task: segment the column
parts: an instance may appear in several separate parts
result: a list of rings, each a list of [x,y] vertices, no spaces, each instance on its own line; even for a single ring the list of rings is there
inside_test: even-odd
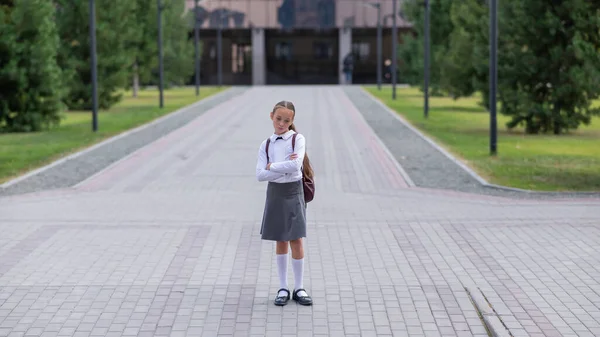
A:
[[[339,29],[339,64],[338,68],[339,78],[339,84],[345,83],[344,75],[342,71],[343,67],[343,62],[344,58],[347,54],[351,52],[352,44],[352,29],[349,27],[343,27]]]
[[[265,34],[264,29],[261,28],[257,29],[252,29],[252,81],[253,85],[266,85],[266,57],[265,38]]]

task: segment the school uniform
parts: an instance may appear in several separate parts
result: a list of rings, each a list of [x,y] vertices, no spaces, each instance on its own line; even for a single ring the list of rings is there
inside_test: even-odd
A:
[[[302,180],[302,167],[305,151],[305,137],[301,134],[297,134],[295,142],[295,151],[292,150],[292,137],[295,131],[290,130],[282,135],[273,134],[269,137],[270,141],[268,148],[268,160],[266,150],[267,139],[263,141],[259,147],[256,170],[257,181],[268,181],[264,210],[260,232],[263,240],[280,241],[290,241],[306,237],[306,208]],[[290,160],[290,156],[295,152],[299,156],[294,160]],[[269,171],[265,169],[270,160],[271,164]]]

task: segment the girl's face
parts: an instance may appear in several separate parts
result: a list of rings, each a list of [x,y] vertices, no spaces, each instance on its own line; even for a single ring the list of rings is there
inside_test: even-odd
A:
[[[271,118],[273,122],[273,126],[276,134],[280,135],[288,131],[290,126],[293,122],[294,113],[292,110],[285,108],[279,108],[273,113],[271,113]]]

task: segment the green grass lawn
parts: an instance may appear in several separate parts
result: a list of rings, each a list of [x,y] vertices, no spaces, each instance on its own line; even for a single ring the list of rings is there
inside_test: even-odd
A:
[[[432,138],[441,146],[462,160],[490,183],[525,189],[544,191],[600,191],[600,118],[594,118],[589,126],[582,125],[578,130],[564,135],[526,135],[521,128],[508,131],[505,125],[509,118],[498,114],[498,157],[489,156],[489,115],[485,109],[478,105],[479,97],[466,98],[455,101],[450,98],[430,97],[429,119],[423,118],[423,94],[416,88],[397,88],[397,100],[391,100],[391,87],[382,87],[381,92],[375,87],[364,88],[392,109],[396,111],[413,125]]]
[[[108,110],[98,112],[98,130],[95,134],[92,130],[92,115],[90,111],[75,111],[64,113],[65,117],[59,126],[46,131],[20,134],[0,134],[0,183],[7,181],[18,175],[46,164],[64,156],[127,130],[146,123],[225,89],[216,87],[202,87],[200,91],[200,98],[196,97],[194,88],[175,88],[164,91],[164,109],[159,108],[158,89],[149,89],[140,91],[135,99],[130,92],[125,92],[122,101]]]

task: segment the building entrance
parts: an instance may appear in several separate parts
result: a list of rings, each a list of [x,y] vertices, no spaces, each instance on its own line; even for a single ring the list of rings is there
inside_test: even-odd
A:
[[[266,49],[266,64],[267,74],[266,78],[267,84],[339,84],[339,44],[338,29],[299,29],[287,30],[271,29],[265,31]]]
[[[252,84],[252,52],[251,31],[248,29],[230,29],[222,31],[221,40],[221,58],[222,74],[221,80],[223,85],[247,85]],[[201,33],[202,48],[201,63],[201,81],[202,85],[214,85],[218,84],[218,55],[217,30],[204,29]]]

